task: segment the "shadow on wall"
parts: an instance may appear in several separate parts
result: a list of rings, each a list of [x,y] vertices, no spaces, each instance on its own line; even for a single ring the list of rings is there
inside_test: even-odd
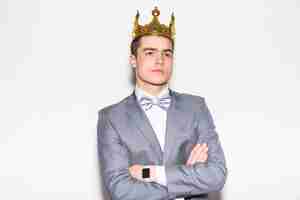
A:
[[[222,193],[220,192],[213,192],[209,194],[209,198],[207,199],[212,200],[223,200]]]

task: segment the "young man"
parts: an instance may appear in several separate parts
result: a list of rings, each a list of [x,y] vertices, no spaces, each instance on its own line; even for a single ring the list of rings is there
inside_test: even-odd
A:
[[[130,62],[135,70],[136,85],[134,93],[117,104],[105,108],[99,111],[98,132],[98,144],[101,167],[105,185],[110,193],[113,200],[153,200],[184,199],[207,199],[207,193],[221,190],[225,182],[227,172],[226,170],[224,154],[219,141],[212,118],[203,98],[186,94],[181,94],[169,89],[168,84],[172,73],[175,29],[173,14],[169,27],[158,22],[159,11],[156,7],[152,13],[153,17],[152,22],[143,26],[138,24],[139,13],[136,17],[133,40],[131,44],[131,51]]]

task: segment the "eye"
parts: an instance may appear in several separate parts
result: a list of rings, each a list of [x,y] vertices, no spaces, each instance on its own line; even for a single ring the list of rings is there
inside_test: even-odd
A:
[[[146,50],[145,55],[149,56],[154,55],[154,52],[152,51],[147,51]]]
[[[165,57],[171,58],[173,56],[172,52],[166,52],[164,53]]]

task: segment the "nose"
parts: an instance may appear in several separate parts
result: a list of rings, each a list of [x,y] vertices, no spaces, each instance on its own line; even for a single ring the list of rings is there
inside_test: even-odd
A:
[[[162,64],[164,61],[163,52],[159,52],[157,56],[156,61],[158,64]]]

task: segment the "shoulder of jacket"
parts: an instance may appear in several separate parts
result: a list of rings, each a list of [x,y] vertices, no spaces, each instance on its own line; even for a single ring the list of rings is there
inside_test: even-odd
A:
[[[186,93],[181,93],[174,91],[173,92],[180,100],[187,101],[191,103],[201,103],[205,102],[205,98],[201,96],[197,95],[190,94]]]
[[[117,103],[106,106],[99,110],[98,113],[101,114],[101,113],[107,115],[109,115],[122,112],[123,111],[125,107],[124,106],[130,96],[127,96],[127,97],[118,102]]]

